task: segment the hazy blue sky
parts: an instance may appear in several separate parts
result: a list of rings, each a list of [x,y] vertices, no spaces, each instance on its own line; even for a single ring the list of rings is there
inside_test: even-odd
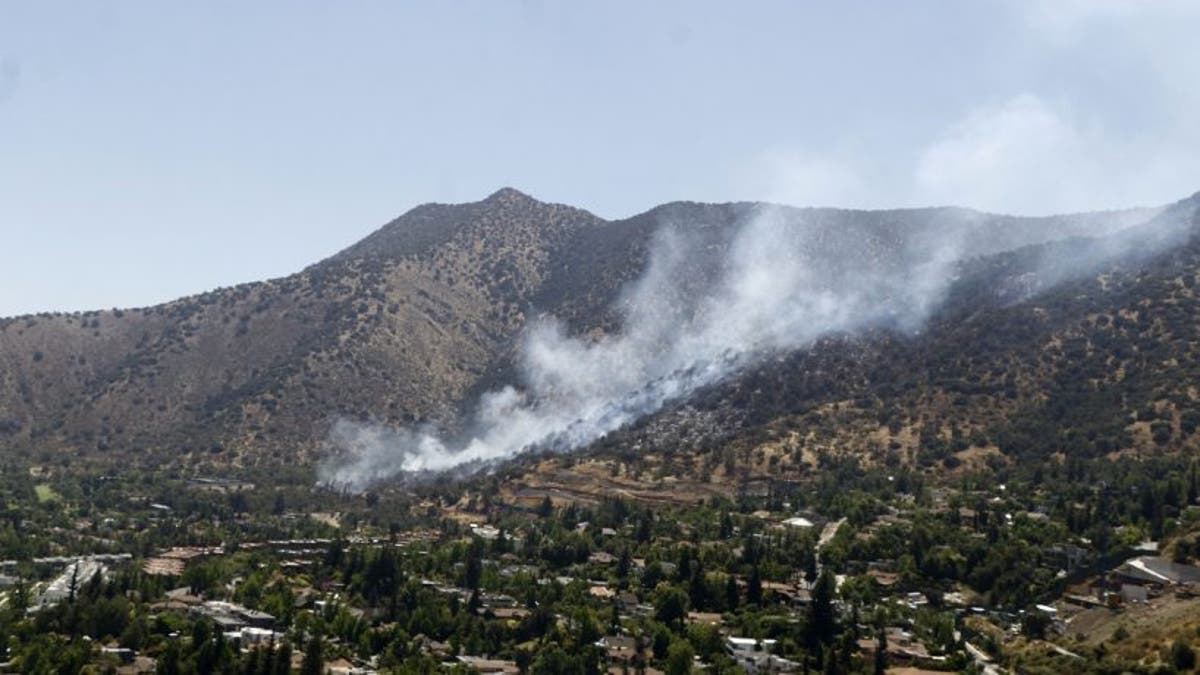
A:
[[[147,304],[215,287],[287,274],[341,249],[419,202],[475,200],[504,185],[620,218],[669,200],[769,199],[797,204],[873,207],[954,203],[996,211],[1042,213],[1168,202],[1200,189],[1200,54],[1195,35],[1200,3],[1064,0],[1060,2],[499,2],[64,2],[2,0],[0,15],[0,315]]]

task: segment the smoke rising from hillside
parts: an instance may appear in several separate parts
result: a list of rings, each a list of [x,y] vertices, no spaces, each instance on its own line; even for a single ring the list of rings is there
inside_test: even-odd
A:
[[[595,341],[569,336],[554,319],[536,320],[526,332],[521,353],[521,386],[508,386],[482,396],[462,438],[448,438],[432,427],[398,430],[343,420],[335,424],[329,441],[340,453],[321,468],[320,479],[326,485],[357,491],[398,475],[476,469],[530,450],[566,451],[578,448],[735,373],[768,354],[805,347],[824,335],[882,326],[913,332],[943,300],[963,258],[1079,233],[1080,223],[1033,220],[1020,227],[1011,219],[988,223],[978,213],[949,210],[921,217],[899,233],[895,224],[860,227],[821,221],[822,212],[759,206],[745,217],[729,241],[713,242],[696,223],[664,222],[653,243],[646,273],[619,298],[623,332]],[[1072,247],[1045,247],[1026,277],[1033,277],[1030,294],[1135,250],[1143,254],[1172,245],[1195,227],[1195,198],[1165,210],[1143,214],[1148,221],[1113,236],[1084,240]],[[1126,225],[1130,214],[1114,214],[1109,221],[1081,220],[1087,230],[1110,232]]]
[[[783,217],[781,209],[761,208],[741,224],[716,268],[700,273],[688,267],[703,255],[701,240],[680,224],[666,223],[654,241],[647,271],[622,295],[623,332],[595,341],[568,336],[554,319],[538,320],[527,332],[521,354],[522,387],[506,387],[481,397],[464,440],[448,440],[432,428],[395,430],[343,420],[336,423],[330,441],[342,454],[321,469],[323,483],[356,491],[400,473],[440,471],[505,459],[529,449],[569,450],[580,447],[706,385],[717,382],[765,354],[804,346],[827,334],[884,322],[910,329],[917,328],[945,291],[953,263],[959,256],[959,242],[952,238],[914,242],[918,257],[903,266],[870,259],[870,246],[857,247],[857,259],[816,259],[812,253],[823,245],[815,225]],[[701,279],[699,292],[683,281]]]

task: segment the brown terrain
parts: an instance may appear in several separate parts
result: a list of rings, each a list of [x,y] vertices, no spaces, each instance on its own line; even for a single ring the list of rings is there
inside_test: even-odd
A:
[[[555,315],[575,334],[598,335],[621,330],[620,292],[644,270],[654,233],[664,227],[680,228],[704,242],[681,286],[699,293],[718,271],[737,225],[766,207],[754,204],[668,204],[629,219],[609,221],[568,206],[544,203],[507,188],[477,203],[418,206],[347,250],[289,277],[216,290],[149,308],[24,316],[0,320],[0,458],[43,465],[142,463],[193,472],[223,467],[288,466],[308,477],[333,420],[340,417],[398,425],[431,420],[451,429],[478,392],[519,379],[514,363],[522,330],[539,313]],[[1157,210],[1042,218],[994,216],[957,209],[858,211],[777,208],[798,230],[814,231],[811,260],[847,260],[882,266],[898,264],[935,234],[966,240],[964,257],[977,257],[942,311],[918,339],[880,331],[853,338],[838,337],[778,358],[595,444],[597,453],[569,466],[537,459],[537,475],[511,485],[515,500],[534,500],[548,494],[629,494],[652,502],[665,492],[697,499],[732,492],[734,481],[803,474],[838,452],[850,451],[877,462],[986,462],[1024,442],[1011,420],[1047,403],[1047,395],[1082,368],[1093,382],[1117,378],[1141,393],[1116,403],[1074,391],[1080,402],[1145,417],[1128,420],[1128,438],[1089,451],[1176,447],[1194,442],[1182,405],[1196,395],[1180,378],[1152,386],[1154,374],[1196,360],[1195,242],[1149,268],[1120,266],[1013,304],[1004,293],[1031,274],[1023,265],[1041,249],[1020,246],[1094,231],[1107,232],[1151,219]]]

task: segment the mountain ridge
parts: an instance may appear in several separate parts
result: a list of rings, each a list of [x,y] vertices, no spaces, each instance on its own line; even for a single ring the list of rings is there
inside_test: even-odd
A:
[[[134,456],[194,471],[207,466],[309,463],[319,454],[331,420],[341,417],[397,425],[431,422],[452,426],[475,395],[497,384],[513,381],[522,332],[536,314],[554,314],[575,334],[612,334],[621,330],[620,295],[645,272],[656,234],[669,227],[686,227],[707,242],[691,272],[699,289],[714,270],[739,223],[754,212],[779,210],[784,218],[829,234],[813,251],[860,251],[885,262],[917,244],[896,234],[956,224],[954,208],[871,211],[807,210],[745,202],[716,205],[675,201],[622,220],[606,220],[575,207],[541,202],[512,188],[502,188],[481,201],[455,205],[424,204],[414,208],[344,250],[293,275],[206,292],[148,308],[12,317],[0,323],[0,451],[33,461],[108,461]],[[1049,224],[1068,236],[1098,220],[1113,228],[1158,209],[1035,219],[977,214],[971,217],[972,244],[984,250],[1038,235]]]

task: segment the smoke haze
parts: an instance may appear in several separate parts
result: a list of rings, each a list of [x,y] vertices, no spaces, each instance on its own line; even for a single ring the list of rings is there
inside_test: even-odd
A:
[[[320,469],[320,480],[327,485],[358,492],[397,475],[480,467],[535,449],[566,451],[584,446],[707,385],[718,382],[768,354],[805,347],[824,335],[882,325],[908,332],[917,330],[946,294],[962,258],[1052,238],[1054,233],[1042,222],[1025,228],[982,221],[982,214],[949,208],[912,222],[912,228],[841,228],[820,222],[823,211],[758,206],[747,213],[724,244],[715,244],[696,223],[665,221],[654,239],[645,273],[619,299],[623,332],[594,341],[571,336],[552,318],[536,320],[526,331],[520,355],[521,386],[508,386],[482,396],[461,438],[446,438],[435,428],[394,429],[344,420],[335,423],[329,442],[339,452]],[[1053,277],[1062,278],[1070,261],[1055,260]],[[1098,229],[1127,225],[1127,213]]]

